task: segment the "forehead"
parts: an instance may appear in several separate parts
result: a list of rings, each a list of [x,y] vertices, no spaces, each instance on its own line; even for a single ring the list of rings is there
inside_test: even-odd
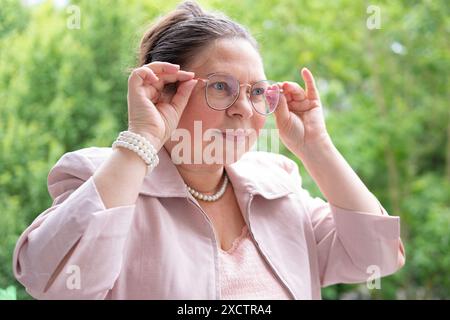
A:
[[[209,74],[217,72],[226,73],[232,75],[241,81],[246,82],[258,81],[265,78],[263,64],[260,55],[252,45],[246,39],[222,39],[216,41],[199,53],[191,67],[197,76],[204,77]]]

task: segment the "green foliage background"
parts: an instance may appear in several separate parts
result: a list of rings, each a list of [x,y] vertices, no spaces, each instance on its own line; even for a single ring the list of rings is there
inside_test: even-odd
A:
[[[207,9],[220,10],[249,28],[259,41],[268,77],[279,81],[292,80],[302,83],[297,70],[307,65],[318,78],[318,85],[326,111],[327,123],[335,144],[357,172],[390,213],[401,217],[403,238],[407,255],[406,264],[397,274],[381,279],[381,290],[368,290],[365,285],[336,285],[322,290],[325,299],[450,299],[450,264],[449,243],[450,209],[450,110],[449,106],[450,34],[450,2],[445,0],[429,1],[315,1],[293,0],[274,1],[226,0],[199,1]],[[11,257],[17,238],[36,216],[52,204],[46,188],[47,175],[50,169],[65,152],[89,146],[110,146],[119,131],[126,128],[127,114],[126,100],[127,68],[134,65],[138,42],[146,26],[156,17],[174,8],[178,1],[132,0],[128,1],[84,0],[65,2],[0,0],[0,289],[0,299],[26,299],[30,298],[12,274]],[[366,25],[368,5],[377,5],[381,11],[381,29],[369,30]],[[69,29],[67,24],[72,12],[67,10],[70,4],[78,5],[81,13],[81,29]],[[321,194],[301,166],[306,186],[315,196]],[[271,117],[267,126],[274,125]]]

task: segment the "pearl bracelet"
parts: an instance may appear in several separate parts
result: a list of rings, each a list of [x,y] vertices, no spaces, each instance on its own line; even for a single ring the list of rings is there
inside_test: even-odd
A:
[[[126,148],[138,154],[144,161],[148,165],[148,170],[152,171],[159,163],[159,158],[156,150],[150,142],[143,136],[133,132],[129,131],[122,131],[112,145],[112,148],[121,147]]]

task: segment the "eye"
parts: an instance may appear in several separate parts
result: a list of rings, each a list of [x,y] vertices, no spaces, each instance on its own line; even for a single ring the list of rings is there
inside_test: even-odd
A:
[[[252,95],[263,95],[265,91],[265,89],[263,88],[254,88],[252,91]]]
[[[227,83],[223,82],[216,82],[212,84],[212,87],[217,90],[221,91],[226,90],[228,86]]]

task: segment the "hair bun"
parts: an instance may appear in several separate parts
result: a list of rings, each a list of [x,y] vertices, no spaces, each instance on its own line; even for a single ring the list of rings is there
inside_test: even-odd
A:
[[[205,13],[202,9],[196,2],[192,1],[184,1],[184,2],[178,5],[177,8],[178,10],[182,10],[188,12],[191,16],[196,17],[200,17],[205,15]]]
[[[139,67],[154,61],[162,61],[177,64],[184,68],[190,63],[194,55],[214,41],[221,38],[240,38],[248,40],[258,52],[258,44],[248,31],[244,27],[230,19],[221,13],[217,13],[204,11],[196,1],[187,0],[180,3],[174,10],[159,18],[145,33],[142,38],[139,50]]]

